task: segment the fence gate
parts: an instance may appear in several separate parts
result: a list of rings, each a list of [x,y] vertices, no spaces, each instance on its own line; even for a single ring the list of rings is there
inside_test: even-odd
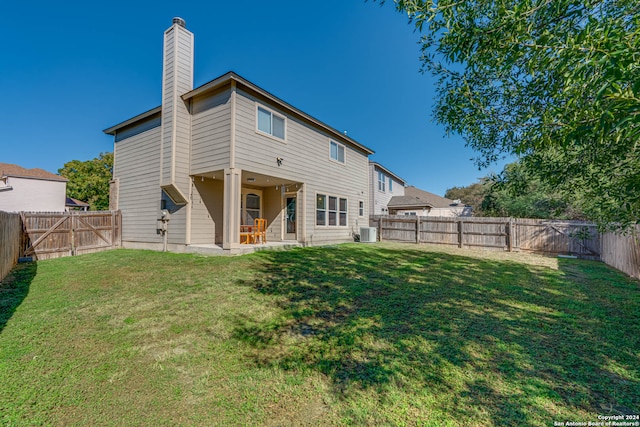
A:
[[[101,211],[99,212],[71,212],[57,213],[25,212],[21,213],[23,225],[23,241],[24,255],[40,260],[95,252],[120,246],[121,217],[119,211]]]
[[[517,238],[519,249],[527,251],[551,254],[566,254],[575,255],[587,259],[600,259],[600,235],[595,224],[577,221],[562,221],[527,219],[517,219]]]

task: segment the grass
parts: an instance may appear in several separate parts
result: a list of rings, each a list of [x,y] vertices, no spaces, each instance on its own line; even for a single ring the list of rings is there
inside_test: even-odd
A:
[[[432,426],[553,425],[554,421],[598,421],[597,415],[640,414],[640,284],[600,263],[516,254],[449,250],[438,247],[387,244],[367,245],[350,244],[331,247],[298,249],[285,252],[264,252],[238,257],[202,257],[193,255],[121,250],[19,265],[0,287],[0,424],[9,426],[40,425],[417,425]]]

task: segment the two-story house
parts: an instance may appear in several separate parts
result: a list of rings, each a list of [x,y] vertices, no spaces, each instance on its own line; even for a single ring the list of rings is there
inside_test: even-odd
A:
[[[369,211],[371,215],[444,216],[471,216],[472,208],[463,204],[459,201],[451,200],[417,188],[413,186],[407,186],[405,181],[397,175],[377,162],[369,161]]]
[[[406,182],[397,175],[377,162],[369,161],[369,213],[372,215],[385,215],[389,214],[388,205],[391,199],[395,196],[403,196]]]
[[[0,163],[0,211],[13,212],[28,211],[61,212],[65,211],[66,189],[67,179],[39,168],[28,169],[14,164]]]
[[[103,132],[114,136],[114,173],[111,208],[122,210],[122,238],[124,247],[160,249],[164,237],[159,230],[158,219],[165,208],[170,214],[166,235],[168,250],[188,251],[199,245],[218,245],[227,253],[241,252],[241,226],[252,224],[255,218],[267,219],[267,240],[305,244],[351,241],[360,227],[368,225],[368,156],[374,152],[353,139],[294,107],[233,72],[227,73],[197,88],[193,88],[194,37],[180,17],[164,32],[162,105],[109,128]]]

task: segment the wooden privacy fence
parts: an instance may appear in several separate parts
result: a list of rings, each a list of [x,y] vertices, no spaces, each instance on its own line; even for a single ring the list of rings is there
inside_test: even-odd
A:
[[[20,215],[16,213],[9,213],[0,211],[0,280],[1,282],[16,264],[20,256],[22,227],[21,222]]]
[[[635,234],[631,233],[627,235],[623,235],[609,232],[602,234],[601,239],[602,245],[601,260],[607,264],[637,279],[640,279],[640,226],[636,226],[635,230]]]
[[[470,217],[431,217],[409,216],[371,216],[370,226],[377,227],[380,240],[453,245],[463,248],[472,247],[509,251],[524,251],[557,255],[561,254],[577,256],[590,259],[600,259],[600,236],[594,224],[578,221],[560,221],[528,219]]]
[[[23,239],[22,247],[24,256],[39,260],[96,252],[121,246],[121,211],[101,211],[75,212],[59,213],[25,212],[20,213],[22,219]]]

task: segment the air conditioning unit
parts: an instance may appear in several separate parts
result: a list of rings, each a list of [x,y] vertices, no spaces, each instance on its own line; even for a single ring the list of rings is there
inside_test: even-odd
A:
[[[377,229],[374,227],[361,227],[360,230],[360,242],[367,243],[375,243],[377,240]]]

